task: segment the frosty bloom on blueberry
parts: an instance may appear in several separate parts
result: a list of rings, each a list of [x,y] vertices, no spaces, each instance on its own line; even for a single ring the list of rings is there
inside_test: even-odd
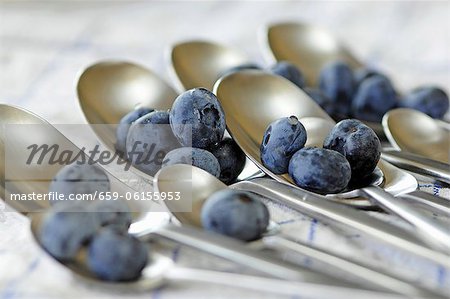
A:
[[[70,195],[83,194],[93,194],[96,192],[106,192],[110,191],[110,184],[109,179],[105,172],[99,166],[87,163],[79,164],[75,163],[67,165],[60,169],[51,182],[49,189],[50,192],[56,192],[64,195],[66,201],[50,201],[50,204],[68,204],[73,202],[68,200]]]
[[[338,115],[333,115],[334,117],[341,118],[349,115],[352,99],[354,92],[354,84],[353,73],[349,66],[345,62],[339,61],[327,63],[320,72],[319,81],[319,87],[327,97],[329,97],[335,105],[334,106],[337,111]]]
[[[381,152],[381,145],[377,136],[373,130],[358,120],[352,119],[346,119],[336,124],[324,141],[324,148],[330,149],[341,153],[349,161],[352,172],[352,180],[362,179],[372,173],[376,166],[380,158]]]
[[[409,108],[418,110],[434,118],[441,119],[449,109],[449,98],[447,94],[441,89],[433,86],[428,86],[415,89],[403,97],[403,99],[398,103],[402,107]]]
[[[229,189],[226,189],[215,193],[208,198],[202,207],[201,216],[202,225],[207,230],[222,234],[245,241],[249,241],[259,239],[266,230],[269,223],[270,216],[267,207],[251,193]]]
[[[294,154],[289,163],[289,174],[294,181],[299,187],[322,194],[335,193],[342,191],[346,187],[350,180],[351,176],[351,170],[350,165],[343,155],[337,152],[321,148],[317,148],[305,147]]]
[[[375,76],[370,77],[362,82],[357,91],[353,100],[352,107],[352,113],[357,118],[369,121],[380,122],[384,114],[397,105],[397,95],[390,81],[384,76],[375,75]]]
[[[127,156],[134,166],[146,173],[153,176],[161,167],[164,156],[170,151],[179,147],[179,143],[173,134],[170,126],[169,125],[169,113],[165,111],[154,111],[136,120],[130,127],[126,142]]]
[[[183,93],[176,98],[170,112],[170,123],[173,132],[176,137],[183,146],[189,146],[206,149],[222,140],[225,130],[225,116],[222,108],[216,96],[211,92],[203,88],[194,88]]]
[[[301,72],[295,65],[287,61],[281,61],[273,65],[270,69],[270,71],[275,74],[283,77],[287,79],[296,85],[300,88],[303,88],[305,84],[305,80],[302,73]]]
[[[137,109],[130,112],[124,116],[121,119],[116,130],[116,143],[115,145],[117,150],[122,153],[125,153],[126,149],[126,141],[129,129],[132,123],[133,123],[138,119],[143,116],[154,111],[154,109],[143,107]]]
[[[136,238],[120,231],[109,228],[105,228],[100,231],[92,240],[88,248],[87,263],[90,270],[98,277],[103,280],[114,281],[130,281],[138,278],[148,262],[148,249],[147,245],[143,243]]]
[[[289,161],[293,154],[305,145],[307,137],[305,128],[295,116],[291,116],[279,119],[270,124],[266,130],[261,145],[260,151],[262,164],[275,174],[280,174],[287,173]]]
[[[208,151],[202,149],[189,147],[183,147],[170,151],[165,157],[163,161],[163,167],[178,164],[186,164],[195,166],[204,170],[217,177],[221,176],[220,175],[220,167],[219,163],[214,155]]]

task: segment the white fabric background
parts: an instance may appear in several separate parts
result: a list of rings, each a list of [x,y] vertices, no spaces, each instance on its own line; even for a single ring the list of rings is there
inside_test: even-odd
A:
[[[391,75],[400,90],[406,90],[420,84],[433,83],[443,86],[448,92],[450,80],[450,2],[416,1],[322,1],[221,2],[119,1],[0,1],[0,101],[25,107],[55,123],[85,123],[76,99],[74,80],[81,69],[100,59],[116,58],[134,61],[152,69],[170,82],[166,53],[170,45],[178,41],[199,38],[214,40],[242,50],[256,61],[265,64],[258,35],[263,25],[279,20],[297,20],[327,26],[352,49],[359,58]],[[2,213],[0,208],[0,298],[109,298],[118,296],[132,298],[275,298],[261,293],[197,284],[180,284],[146,293],[134,294],[120,294],[83,285],[66,270],[43,253],[33,242],[29,232],[29,221],[17,213]],[[273,220],[279,222],[283,231],[297,238],[402,274],[427,284],[450,288],[450,269],[445,269],[373,242],[358,234],[337,232],[334,228],[293,212],[283,207],[269,204]],[[183,248],[175,247],[166,253],[174,258],[178,264],[243,272],[244,268]],[[436,185],[423,184],[422,189],[448,197],[448,191]],[[403,224],[394,217],[382,216],[388,221]]]

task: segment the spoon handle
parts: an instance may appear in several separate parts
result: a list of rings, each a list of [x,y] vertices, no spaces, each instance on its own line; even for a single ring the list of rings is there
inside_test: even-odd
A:
[[[381,269],[377,269],[370,266],[348,258],[344,257],[321,248],[315,247],[298,240],[293,240],[291,236],[279,235],[267,236],[262,239],[267,246],[277,249],[282,249],[288,252],[294,252],[312,259],[318,261],[319,265],[331,271],[335,270],[338,275],[345,273],[354,279],[360,280],[370,286],[375,286],[381,288],[381,290],[394,292],[411,296],[419,296],[430,297],[438,295],[432,291],[421,288],[414,283],[395,276],[386,272]]]
[[[426,216],[406,203],[398,200],[394,196],[377,186],[371,186],[359,189],[367,196],[370,201],[399,216],[414,226],[417,232],[421,234],[424,240],[428,241],[429,244],[437,249],[444,250],[444,252],[450,250],[450,231],[448,227],[441,226],[439,223],[435,222],[429,217]]]
[[[402,151],[388,150],[382,151],[382,158],[400,168],[419,174],[432,177],[436,179],[450,184],[450,165],[434,160]]]
[[[422,257],[434,262],[439,265],[450,267],[450,260],[447,255],[432,249],[424,245],[422,241],[407,231],[396,226],[377,219],[361,211],[333,202],[322,196],[285,184],[269,179],[262,178],[249,181],[245,181],[232,185],[234,188],[254,192],[286,206],[301,213],[348,230],[350,228],[370,236],[408,252]]]
[[[424,206],[433,212],[438,213],[442,213],[450,217],[450,200],[422,191],[417,191],[412,192],[400,195],[399,197],[407,201],[411,201],[417,203]]]
[[[199,250],[253,269],[270,276],[293,281],[315,282],[334,285],[351,285],[343,281],[341,282],[327,275],[314,272],[303,267],[290,264],[268,254],[247,248],[243,242],[221,235],[215,234],[185,226],[166,225],[145,236],[141,236],[141,238],[152,237],[153,234]]]
[[[384,298],[420,298],[420,296],[414,297],[389,293],[345,287],[328,285],[315,282],[295,282],[269,278],[247,275],[206,270],[194,269],[177,267],[165,274],[165,278],[171,281],[182,281],[212,284],[217,284],[235,288],[237,287],[267,293],[290,296],[295,296],[299,294],[309,298],[340,298],[345,299],[352,298],[371,298],[375,299]]]

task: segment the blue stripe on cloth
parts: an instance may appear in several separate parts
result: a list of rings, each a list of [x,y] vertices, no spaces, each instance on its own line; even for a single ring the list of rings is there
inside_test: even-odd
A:
[[[31,273],[36,269],[39,264],[40,260],[40,256],[36,258],[29,264],[24,273],[14,278],[8,283],[6,287],[0,295],[0,299],[10,299],[16,297],[17,290],[17,286],[22,282],[26,280],[25,277]]]

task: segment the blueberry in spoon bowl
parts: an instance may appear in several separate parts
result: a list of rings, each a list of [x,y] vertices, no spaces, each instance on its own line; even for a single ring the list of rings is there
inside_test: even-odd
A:
[[[288,169],[289,161],[293,154],[304,146],[306,142],[307,136],[305,128],[295,116],[291,116],[289,117],[281,118],[271,123],[267,128],[264,134],[260,148],[261,154],[261,160],[264,166],[276,174],[282,174],[287,173]]]

